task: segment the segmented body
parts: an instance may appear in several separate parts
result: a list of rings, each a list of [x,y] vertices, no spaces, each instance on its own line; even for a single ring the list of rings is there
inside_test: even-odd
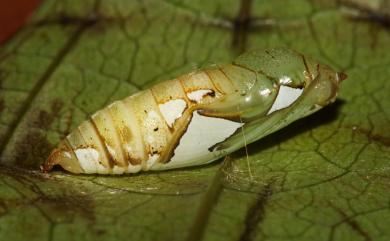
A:
[[[151,170],[161,170],[207,163],[242,147],[242,140],[236,135],[241,126],[246,125],[249,131],[249,143],[280,128],[289,123],[316,110],[335,99],[338,87],[338,75],[328,76],[329,80],[320,81],[318,86],[323,87],[324,97],[318,98],[309,93],[306,98],[311,111],[307,107],[301,114],[286,120],[284,124],[274,123],[274,114],[292,105],[304,93],[306,88],[316,81],[320,69],[313,60],[308,64],[303,56],[288,50],[276,50],[272,53],[262,53],[263,65],[267,65],[267,57],[280,58],[287,53],[299,59],[298,78],[295,72],[283,75],[265,72],[262,65],[260,69],[244,58],[234,63],[197,71],[179,77],[175,79],[159,83],[151,88],[111,104],[93,115],[67,136],[54,151],[43,166],[44,171],[50,170],[53,165],[60,165],[67,171],[78,173],[120,174]],[[285,86],[290,89],[287,94],[282,93]],[[283,100],[277,100],[282,95],[286,95]],[[324,72],[335,73],[326,68]],[[259,131],[262,124],[265,129]]]

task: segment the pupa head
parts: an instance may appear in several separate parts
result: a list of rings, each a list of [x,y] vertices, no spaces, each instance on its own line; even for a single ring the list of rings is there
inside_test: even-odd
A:
[[[328,66],[317,61],[309,57],[287,48],[276,48],[274,49],[248,52],[238,57],[234,62],[236,64],[257,72],[261,75],[271,79],[280,86],[287,86],[293,88],[311,88],[311,91],[318,92],[317,96],[317,100],[313,100],[317,104],[322,106],[334,102],[338,93],[340,84],[343,80],[347,78],[347,75],[341,72],[337,72]]]

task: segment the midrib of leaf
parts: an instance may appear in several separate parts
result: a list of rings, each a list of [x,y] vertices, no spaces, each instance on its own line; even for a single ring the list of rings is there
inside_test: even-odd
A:
[[[198,208],[193,224],[188,232],[187,241],[197,241],[202,240],[203,235],[208,223],[209,218],[214,207],[218,201],[223,188],[222,182],[224,175],[222,169],[224,166],[223,163],[217,171]]]

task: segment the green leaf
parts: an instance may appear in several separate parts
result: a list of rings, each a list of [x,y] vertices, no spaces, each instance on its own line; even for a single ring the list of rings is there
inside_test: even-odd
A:
[[[1,154],[0,183],[0,240],[273,240],[389,240],[388,221],[390,217],[390,97],[390,42],[388,1],[349,0],[341,1],[302,0],[250,1],[192,1],[164,0],[130,1],[120,0],[104,1],[46,0],[27,25],[5,46],[0,49],[0,148]],[[249,157],[243,149],[224,160],[207,166],[162,172],[152,172],[118,177],[71,175],[59,170],[49,174],[40,173],[38,168],[61,138],[89,115],[111,102],[129,95],[154,83],[171,78],[208,64],[229,62],[243,50],[257,49],[286,46],[312,56],[348,74],[348,79],[343,83],[339,100],[323,110],[247,147]]]

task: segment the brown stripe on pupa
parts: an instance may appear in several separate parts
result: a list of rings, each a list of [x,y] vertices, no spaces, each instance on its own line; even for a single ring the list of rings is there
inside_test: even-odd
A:
[[[226,78],[231,84],[234,88],[236,92],[238,91],[236,86],[232,80],[230,78],[221,67],[218,67],[218,69]]]
[[[181,132],[179,136],[171,141],[175,141],[168,144],[171,146],[171,149],[169,153],[164,155],[160,157],[160,163],[169,163],[173,157],[174,155],[174,153],[177,147],[180,143],[180,141],[187,130],[192,120],[193,115],[193,111],[192,111],[187,118],[189,118],[184,128]],[[184,114],[183,116],[180,118],[184,118]],[[178,129],[177,131],[179,131]]]
[[[97,135],[100,142],[103,147],[104,154],[105,154],[108,160],[109,166],[111,169],[116,163],[114,156],[113,158],[112,156],[109,152],[106,145],[106,141],[104,137],[102,136],[98,130],[98,126],[97,128],[96,124],[92,118],[90,116],[89,120],[96,134]]]
[[[306,70],[308,74],[307,78],[308,76],[310,80],[313,81],[313,78],[309,68],[308,67],[306,59],[304,55],[302,54],[300,54],[301,57]]]
[[[121,140],[130,140],[133,136],[130,128],[127,126],[123,124],[119,129],[118,132],[120,136],[120,138],[124,138]],[[131,156],[131,152],[130,154],[127,150],[125,152],[124,150],[125,160],[132,165],[137,165],[141,163],[141,160],[139,159],[137,159]],[[122,146],[122,143],[121,144]]]
[[[113,115],[112,110],[110,107],[106,109],[113,125],[114,131],[115,129],[115,134],[119,141],[119,146],[124,163],[125,167],[129,164],[126,157],[127,156],[127,152],[123,147],[123,141],[126,139],[123,139],[122,132],[118,128],[124,126],[124,121],[122,120],[118,122],[115,116]],[[130,137],[129,140],[131,138],[131,134],[130,133]],[[122,126],[119,127],[118,124]],[[122,165],[117,165],[120,166]]]
[[[216,84],[214,83],[213,79],[209,73],[208,74],[208,70],[204,70],[203,72],[207,75],[215,90],[224,95],[226,94],[225,92],[218,88]],[[214,94],[213,98],[215,96],[215,92]]]
[[[184,93],[184,97],[187,103],[187,105],[190,105],[188,104],[193,102],[188,98],[186,89],[184,85],[182,77],[178,77],[177,79],[179,82],[182,89],[185,94]]]
[[[131,140],[131,139],[133,136],[131,129],[126,125],[125,126],[124,121],[120,121],[122,122],[122,125],[117,130],[119,135],[121,139],[121,141],[127,140]],[[131,156],[131,152],[130,154],[127,150],[124,150],[124,148],[122,148],[125,160],[127,163],[134,166],[135,165],[139,165],[142,161]],[[123,145],[122,141],[121,143],[120,142],[121,146]]]

